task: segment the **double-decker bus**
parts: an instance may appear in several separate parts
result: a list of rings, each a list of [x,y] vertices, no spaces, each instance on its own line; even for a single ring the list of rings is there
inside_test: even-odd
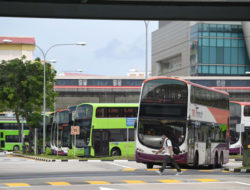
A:
[[[148,168],[152,168],[154,164],[160,164],[163,159],[163,155],[156,155],[154,152],[162,147],[162,141],[161,136],[165,132],[172,141],[173,146],[179,146],[180,153],[173,156],[178,164],[192,165],[197,168],[201,165],[207,165],[219,167],[223,164],[228,162],[229,156],[229,97],[228,93],[214,89],[206,87],[177,78],[169,77],[161,77],[159,78],[154,78],[144,81],[143,84],[139,107],[139,113],[137,122],[136,141],[136,162],[145,163]]]
[[[114,103],[85,103],[77,106],[76,111],[76,117],[73,125],[80,127],[80,135],[76,135],[76,142],[73,141],[72,151],[71,154],[75,153],[75,155],[80,156],[129,156],[134,155],[135,144],[134,139],[134,128],[138,110],[138,104]]]
[[[0,118],[0,150],[7,151],[15,151],[22,150],[22,141],[20,138],[19,134],[19,130],[16,119],[12,117],[8,117],[2,116]],[[23,135],[27,136],[29,133],[28,127],[26,126],[26,122],[24,122],[23,133]]]
[[[68,147],[68,146],[67,142],[65,142],[70,133],[69,127],[69,110],[67,109],[63,109],[55,112],[53,119],[53,122],[51,128],[51,134],[50,143],[52,155],[53,154],[67,155]]]
[[[230,101],[230,149],[229,147],[230,154],[239,154],[241,153],[243,149],[242,144],[242,135],[238,132],[236,130],[236,125],[239,124],[243,124],[246,126],[250,126],[250,102],[244,102]]]

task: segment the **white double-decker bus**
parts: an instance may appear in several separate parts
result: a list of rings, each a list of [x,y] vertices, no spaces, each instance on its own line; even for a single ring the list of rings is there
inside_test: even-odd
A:
[[[161,136],[165,132],[172,141],[173,146],[178,146],[180,150],[179,155],[174,155],[176,162],[180,164],[191,165],[195,167],[202,165],[209,165],[214,167],[218,167],[228,162],[229,158],[229,95],[225,92],[195,84],[181,79],[170,77],[162,77],[158,78],[154,78],[144,81],[141,94],[137,124],[136,141],[136,161],[147,165],[147,168],[152,168],[154,164],[159,164],[163,159],[163,155],[156,155],[154,152],[162,147],[162,141]]]
[[[236,131],[236,125],[238,124],[242,124],[245,126],[250,126],[250,102],[244,102],[230,101],[230,145],[229,150],[230,154],[239,154],[241,153],[243,149],[242,142],[242,135],[240,135],[240,133]]]

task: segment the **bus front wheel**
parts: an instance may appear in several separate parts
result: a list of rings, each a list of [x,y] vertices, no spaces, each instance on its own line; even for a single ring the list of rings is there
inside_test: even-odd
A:
[[[13,151],[19,151],[19,146],[15,145],[17,146],[14,146]]]
[[[152,169],[154,165],[153,163],[146,163],[147,169]]]
[[[121,152],[119,148],[113,148],[111,151],[111,156],[121,156]]]

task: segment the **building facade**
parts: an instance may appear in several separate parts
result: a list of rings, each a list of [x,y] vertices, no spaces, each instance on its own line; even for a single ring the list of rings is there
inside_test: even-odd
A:
[[[69,106],[76,105],[87,102],[94,103],[138,103],[142,84],[144,77],[138,76],[110,76],[92,75],[72,73],[62,73],[56,76],[56,83],[54,88],[58,95],[56,99],[56,109],[63,109]]]
[[[33,60],[33,53],[35,49],[35,39],[32,37],[12,37],[0,36],[0,62],[3,60],[9,60],[17,58],[20,58],[25,55],[27,60]]]
[[[159,29],[153,33],[152,39],[152,74],[155,76],[161,75],[166,76],[245,76],[247,71],[250,71],[250,64],[248,52],[249,48],[249,34],[250,30],[247,30],[249,23],[233,22],[185,22],[187,21],[179,22],[169,22],[160,21]]]

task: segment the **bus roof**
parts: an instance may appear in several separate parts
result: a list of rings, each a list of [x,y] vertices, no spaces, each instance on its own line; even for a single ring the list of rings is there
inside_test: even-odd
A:
[[[230,94],[224,91],[215,89],[216,88],[211,88],[201,85],[194,83],[191,82],[180,78],[174,77],[153,77],[149,79],[143,81],[143,85],[144,84],[149,81],[159,79],[168,79],[180,81],[185,83],[188,84],[202,88],[212,91],[213,91],[224,94],[228,95]]]
[[[87,104],[88,105],[92,105],[94,107],[137,107],[140,105],[137,103],[84,103],[80,104],[76,107]]]
[[[65,111],[69,111],[69,109],[59,109],[61,110],[57,110],[56,113],[59,112]]]
[[[242,102],[234,101],[230,101],[230,103],[236,103],[237,104],[250,106],[250,102]]]

